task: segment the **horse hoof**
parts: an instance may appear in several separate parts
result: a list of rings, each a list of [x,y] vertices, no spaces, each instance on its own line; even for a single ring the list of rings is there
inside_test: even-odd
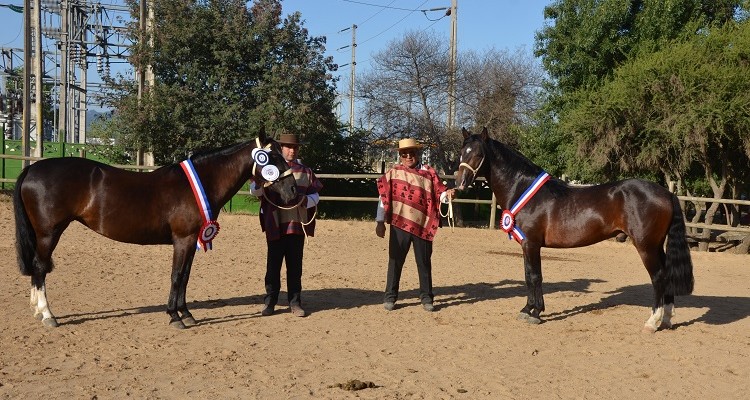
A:
[[[670,322],[662,322],[659,327],[659,330],[671,330],[672,328],[672,323]]]
[[[524,321],[528,320],[531,316],[528,314],[522,312],[518,314],[517,319],[520,320],[524,320]]]
[[[531,316],[528,316],[527,320],[526,318],[527,323],[534,325],[537,325],[542,323],[542,320],[539,318]]]
[[[658,330],[654,327],[649,325],[645,325],[642,329],[642,333],[649,334],[653,334]]]
[[[42,319],[43,326],[44,325],[48,327],[52,327],[54,328],[59,326],[58,323],[54,317],[50,317],[52,318]]]
[[[191,316],[187,316],[189,317],[182,317],[182,321],[185,327],[191,327],[197,325],[197,323],[195,319]]]
[[[43,319],[44,318],[42,313],[34,311],[34,318],[38,321],[42,321]]]
[[[170,326],[176,329],[185,329],[186,327],[182,320],[178,320],[170,322]]]

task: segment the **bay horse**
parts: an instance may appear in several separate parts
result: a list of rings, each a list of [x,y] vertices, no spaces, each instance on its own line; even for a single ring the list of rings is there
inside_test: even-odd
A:
[[[691,259],[682,212],[676,196],[658,184],[640,179],[631,179],[590,186],[572,186],[560,180],[550,177],[538,166],[516,151],[491,138],[484,127],[482,134],[473,134],[462,128],[464,140],[460,155],[460,166],[455,178],[457,190],[467,188],[479,175],[486,178],[502,210],[501,228],[520,243],[523,252],[525,277],[528,294],[526,305],[520,311],[519,318],[533,324],[542,323],[540,315],[545,309],[542,288],[541,247],[566,248],[587,246],[624,233],[630,237],[651,279],[654,293],[654,301],[650,318],[646,321],[643,331],[648,332],[671,328],[671,318],[674,314],[674,296],[692,294],[694,283]]]
[[[208,232],[208,243],[218,231],[217,217],[222,208],[249,178],[264,184],[266,188],[279,194],[283,202],[290,203],[297,197],[296,186],[278,143],[261,133],[258,138],[194,155],[188,158],[198,179],[198,191],[203,188],[203,208],[184,167],[189,161],[161,167],[151,172],[138,172],[121,169],[95,161],[76,157],[52,158],[38,161],[24,168],[16,182],[13,196],[16,227],[16,247],[20,272],[31,277],[30,303],[35,317],[48,327],[59,326],[47,302],[45,278],[54,268],[52,254],[62,234],[72,221],[77,221],[94,231],[115,241],[144,245],[173,244],[173,256],[170,291],[167,306],[171,326],[180,329],[197,324],[186,305],[186,290],[197,245]],[[270,181],[264,177],[263,164],[276,166],[278,174],[269,174]],[[206,206],[212,216],[214,225],[210,226],[203,214]],[[257,152],[266,153],[256,165]]]

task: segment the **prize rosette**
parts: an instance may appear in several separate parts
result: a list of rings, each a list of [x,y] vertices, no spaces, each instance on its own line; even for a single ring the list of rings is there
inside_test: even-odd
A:
[[[204,245],[211,242],[217,235],[220,229],[219,223],[215,220],[211,220],[213,221],[208,221],[204,223],[201,229],[199,237],[199,241]]]
[[[507,233],[509,233],[513,230],[515,221],[514,222],[514,217],[512,213],[508,210],[504,210],[502,213],[501,218],[501,229]]]
[[[265,166],[268,164],[269,160],[269,154],[266,150],[257,148],[253,149],[251,154],[254,161],[256,163],[260,166]]]
[[[279,177],[280,173],[277,167],[273,165],[267,165],[262,168],[261,173],[264,179],[265,179],[270,182],[272,182],[276,181]]]

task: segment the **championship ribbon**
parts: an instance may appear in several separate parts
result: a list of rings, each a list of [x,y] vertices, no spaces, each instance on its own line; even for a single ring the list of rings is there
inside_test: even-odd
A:
[[[515,217],[517,214],[550,178],[549,174],[543,171],[533,182],[509,210],[504,210],[501,215],[500,228],[507,233],[508,233],[509,239],[515,239],[519,244],[527,238],[525,236],[519,227],[515,226]]]
[[[189,159],[179,163],[188,178],[190,185],[202,216],[203,222],[198,239],[197,247],[202,248],[206,251],[212,248],[212,241],[218,233],[220,228],[218,222],[213,219],[211,208],[204,190],[197,173],[191,160]]]

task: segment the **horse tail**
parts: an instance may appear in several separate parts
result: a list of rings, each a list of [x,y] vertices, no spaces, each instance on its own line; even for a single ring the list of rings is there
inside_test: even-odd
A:
[[[36,254],[36,235],[32,226],[25,208],[21,194],[21,188],[28,172],[29,166],[21,172],[16,181],[13,196],[13,200],[16,231],[16,247],[18,263],[21,274],[25,276],[31,276],[33,273],[33,267]]]
[[[666,295],[687,295],[692,293],[694,286],[693,266],[687,241],[685,224],[677,196],[672,193],[672,203],[673,207],[672,220],[668,234],[666,249],[666,260],[665,265],[666,269],[665,292]]]

